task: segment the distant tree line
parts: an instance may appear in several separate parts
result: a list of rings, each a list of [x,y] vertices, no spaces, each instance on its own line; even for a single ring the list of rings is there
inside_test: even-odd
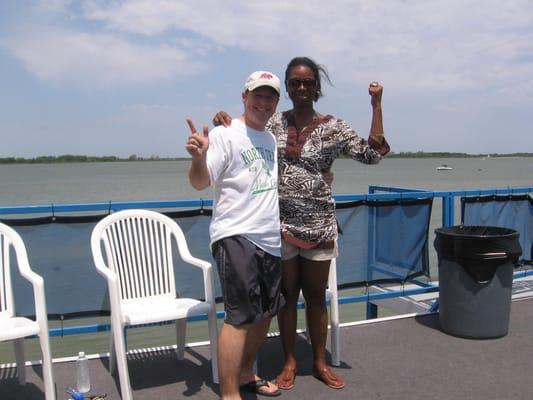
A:
[[[131,161],[178,161],[189,160],[189,157],[185,157],[167,158],[154,155],[147,157],[143,157],[133,154],[126,158],[122,158],[115,156],[98,156],[76,155],[67,154],[56,156],[40,156],[32,158],[16,157],[8,157],[0,158],[0,164],[17,164],[50,163],[72,163],[95,162],[108,162]],[[425,152],[419,151],[417,152],[402,152],[396,153],[392,152],[386,157],[391,158],[455,158],[492,157],[533,157],[533,153],[522,153],[500,154],[495,153],[487,154],[471,154],[455,152]]]
[[[189,158],[165,158],[154,155],[147,157],[143,157],[133,154],[126,158],[122,158],[115,156],[97,156],[77,155],[65,154],[67,155],[51,156],[40,156],[32,158],[16,157],[6,157],[0,158],[0,164],[14,164],[25,163],[23,164],[32,163],[72,163],[95,162],[106,162],[129,161],[166,161],[185,160]]]
[[[387,155],[388,158],[469,158],[492,157],[532,157],[533,153],[517,153],[503,154],[495,153],[473,154],[454,152],[425,152],[420,151],[416,152],[404,152],[394,153],[392,152]]]

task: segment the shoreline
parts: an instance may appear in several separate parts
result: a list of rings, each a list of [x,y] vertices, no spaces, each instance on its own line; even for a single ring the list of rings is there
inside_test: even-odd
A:
[[[0,165],[41,164],[77,164],[100,163],[111,163],[138,162],[142,163],[149,162],[174,162],[191,161],[191,157],[174,157],[162,158],[153,156],[148,158],[139,157],[135,158],[121,158],[114,156],[104,156],[100,157],[92,156],[71,156],[63,158],[65,156],[45,156],[33,158],[11,157],[0,157]],[[474,155],[468,154],[444,153],[417,153],[407,154],[399,153],[397,154],[393,153],[385,156],[385,158],[394,159],[467,159],[478,159],[496,158],[500,159],[519,158],[529,158],[533,157],[533,153],[490,154],[478,154]],[[345,156],[338,159],[346,158]]]

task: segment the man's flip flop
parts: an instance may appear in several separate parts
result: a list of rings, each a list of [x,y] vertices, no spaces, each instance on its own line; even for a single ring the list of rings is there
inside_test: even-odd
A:
[[[271,397],[275,397],[281,395],[281,391],[279,388],[275,391],[271,392],[261,390],[261,388],[268,387],[270,386],[269,382],[263,379],[259,379],[261,380],[256,380],[240,385],[241,390],[253,393],[264,396]]]

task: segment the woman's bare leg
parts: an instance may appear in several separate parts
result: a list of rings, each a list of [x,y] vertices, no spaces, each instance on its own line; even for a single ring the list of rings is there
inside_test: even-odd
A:
[[[301,258],[301,276],[302,290],[306,303],[306,313],[308,324],[308,329],[311,340],[314,362],[314,366],[318,368],[322,368],[326,366],[326,361],[325,352],[327,339],[328,317],[325,294],[328,280],[330,261],[314,261]]]
[[[326,291],[329,273],[330,261],[313,261],[302,258],[300,273],[302,285],[302,290],[306,303],[306,309],[308,325],[308,329],[311,340],[314,361],[313,368],[313,374],[331,388],[339,389],[345,386],[344,380],[333,372],[326,364],[326,348],[328,324],[328,316],[326,304]]]
[[[282,280],[282,292],[285,299],[285,304],[280,310],[278,314],[278,322],[285,359],[283,368],[277,379],[278,386],[283,389],[290,389],[294,384],[294,377],[297,365],[295,353],[295,344],[297,324],[297,306],[300,290],[300,274],[299,270],[301,257],[297,256],[288,260],[282,261],[282,269],[283,273]]]

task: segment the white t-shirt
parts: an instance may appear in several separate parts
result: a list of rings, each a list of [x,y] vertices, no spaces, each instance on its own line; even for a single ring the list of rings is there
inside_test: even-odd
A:
[[[217,126],[209,134],[209,146],[206,159],[211,183],[214,189],[214,201],[213,214],[210,226],[210,234],[211,244],[222,238],[237,235],[241,235],[272,255],[280,256],[281,245],[278,194],[277,148],[275,138],[269,131],[258,131],[246,126],[241,120],[234,118],[230,127]]]

